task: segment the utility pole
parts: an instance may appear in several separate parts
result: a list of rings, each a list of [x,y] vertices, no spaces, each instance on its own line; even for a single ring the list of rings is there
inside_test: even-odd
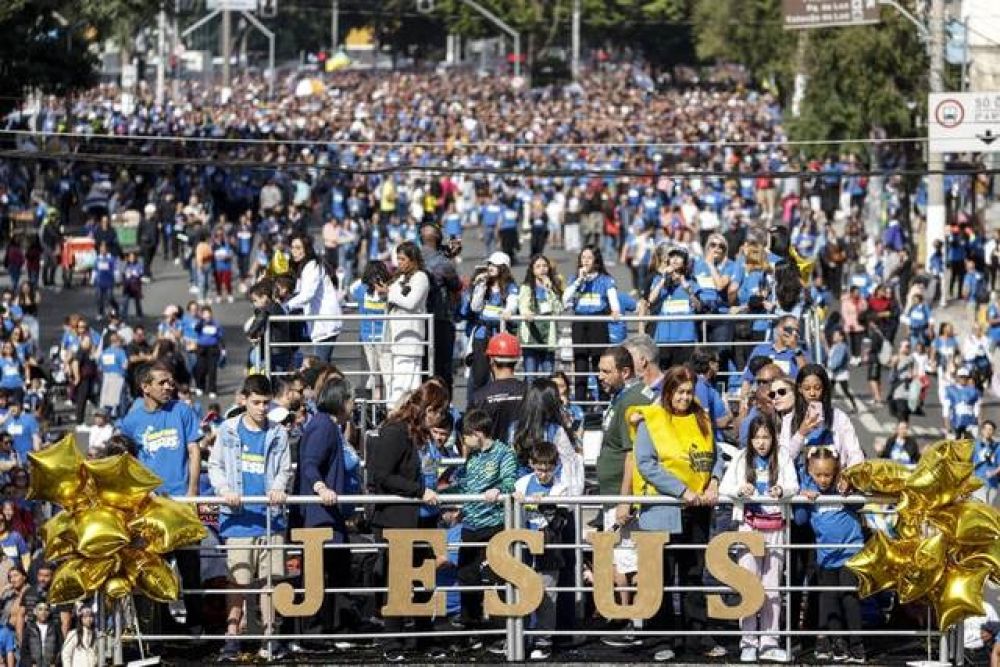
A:
[[[932,152],[928,142],[927,162],[930,173],[928,177],[928,202],[923,253],[924,262],[928,259],[935,240],[943,240],[945,235],[946,217],[942,171],[944,167],[942,153]],[[931,0],[928,29],[929,33],[928,45],[929,53],[929,92],[944,92],[943,72],[944,68],[944,25],[945,15],[944,0]]]
[[[337,51],[339,44],[339,0],[331,0],[331,22],[330,26],[331,34],[331,47],[330,56],[332,57]]]
[[[572,52],[571,71],[573,80],[578,81],[580,74],[580,54],[581,44],[580,40],[581,18],[581,0],[573,0],[572,19],[572,31],[571,38]]]
[[[223,85],[228,88],[230,84],[230,66],[232,41],[231,32],[231,14],[228,1],[223,0],[222,19],[222,28],[221,33],[222,45],[223,67],[222,71],[223,77]]]
[[[158,29],[157,54],[158,62],[156,72],[155,95],[155,101],[158,106],[162,106],[164,102],[165,87],[166,49],[166,14],[162,3],[160,9],[158,16]]]

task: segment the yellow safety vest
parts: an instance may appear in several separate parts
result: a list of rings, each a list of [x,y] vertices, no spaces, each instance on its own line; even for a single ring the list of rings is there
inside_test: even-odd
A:
[[[715,458],[714,441],[711,433],[707,436],[702,433],[695,415],[676,416],[669,413],[659,405],[632,406],[626,410],[626,418],[633,441],[638,427],[629,418],[635,413],[641,414],[651,437],[660,465],[697,494],[706,488],[710,480]],[[637,495],[659,495],[658,491],[641,476],[637,463],[633,469],[632,494]]]

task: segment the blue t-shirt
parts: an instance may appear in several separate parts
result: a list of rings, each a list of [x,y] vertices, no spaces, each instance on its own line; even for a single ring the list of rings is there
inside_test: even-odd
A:
[[[170,401],[153,413],[146,409],[143,399],[138,399],[126,416],[119,421],[117,427],[119,431],[133,440],[138,448],[138,458],[164,481],[157,492],[178,496],[186,495],[188,488],[188,444],[196,442],[202,437],[197,416],[191,407],[176,400]]]
[[[711,422],[716,432],[716,440],[725,439],[718,437],[722,435],[721,430],[716,425],[717,420],[726,414],[726,405],[718,391],[701,376],[698,376],[695,386],[695,397],[701,407],[707,411]]]
[[[720,293],[716,287],[708,262],[702,258],[698,258],[695,263],[693,273],[694,280],[697,284],[696,295],[708,311],[714,313],[729,313],[728,298],[727,293]],[[744,277],[744,269],[742,264],[725,258],[722,265],[718,270],[720,275],[730,277],[732,285],[741,285]]]
[[[196,342],[199,347],[211,347],[220,345],[222,340],[222,328],[214,319],[202,321],[196,328],[197,333]]]
[[[237,246],[237,253],[241,256],[245,257],[251,254],[253,246],[253,232],[252,228],[246,227],[242,227],[236,232]]]
[[[989,487],[994,488],[1000,487],[1000,478],[996,477],[989,477],[987,473],[991,472],[1000,465],[997,460],[998,448],[1000,445],[997,441],[986,441],[978,438],[975,443],[972,459],[976,476],[985,482]]]
[[[127,356],[123,348],[119,346],[113,346],[104,349],[100,357],[100,365],[102,373],[106,374],[125,375],[127,363]]]
[[[6,662],[6,657],[12,653],[17,654],[18,648],[16,636],[13,630],[7,624],[0,627],[0,655]]]
[[[536,475],[533,472],[530,476],[525,492],[525,496],[530,497],[538,496],[545,497],[550,494],[556,480],[556,476],[554,473],[548,484],[544,484],[538,480]],[[540,531],[545,529],[547,525],[547,521],[543,515],[537,511],[537,506],[532,509],[529,505],[527,508],[527,529]]]
[[[359,314],[367,315],[384,316],[387,311],[387,303],[384,297],[375,292],[370,292],[366,284],[360,283],[352,290],[352,298],[357,303]],[[364,342],[381,341],[383,336],[385,321],[377,318],[364,318],[360,324],[359,341]]]
[[[31,552],[23,537],[16,531],[10,530],[4,537],[0,538],[0,550],[17,565],[22,565],[22,556],[29,555]]]
[[[268,491],[266,480],[265,465],[266,452],[265,448],[266,430],[250,430],[240,418],[237,429],[241,444],[242,495],[247,496],[266,496]],[[266,533],[266,513],[269,508],[265,505],[243,505],[239,510],[231,514],[220,516],[220,535],[225,539],[236,537],[263,537]],[[280,531],[284,528],[280,515],[272,519],[272,531]]]
[[[770,462],[768,458],[761,456],[754,451],[747,449],[747,466],[753,466],[755,473],[755,495],[766,496],[771,487],[770,482]],[[749,503],[745,506],[744,511],[749,513],[758,514],[762,514],[762,505],[755,503]]]
[[[461,218],[458,213],[450,213],[444,216],[443,224],[445,236],[454,237],[461,237],[463,229],[461,222]]]
[[[222,243],[220,244],[213,244],[212,250],[213,254],[213,265],[215,272],[232,271],[232,266],[233,250],[228,243]]]
[[[9,417],[5,425],[5,429],[7,433],[11,435],[13,442],[13,449],[18,453],[22,460],[26,460],[26,455],[33,450],[33,437],[40,432],[39,424],[34,416],[23,412],[17,417]]]
[[[996,345],[1000,345],[1000,323],[989,326],[988,332],[988,336],[991,342]],[[1000,320],[1000,307],[991,303],[988,308],[987,313],[987,321],[991,322],[995,320]]]
[[[498,204],[494,203],[490,203],[481,208],[481,219],[484,227],[489,228],[494,228],[497,226],[503,212],[503,208]]]
[[[23,388],[24,382],[22,375],[19,361],[15,358],[0,357],[0,387],[7,389],[18,389]]]
[[[100,288],[109,289],[114,287],[114,283],[115,265],[116,261],[114,257],[110,255],[98,255],[95,261],[94,268],[94,284]]]
[[[800,350],[793,348],[787,348],[781,351],[777,351],[772,343],[764,343],[754,347],[747,361],[747,365],[743,374],[743,380],[746,382],[753,382],[753,376],[750,370],[750,360],[756,357],[768,357],[788,375],[793,379],[796,379],[799,368],[795,358],[800,354]]]
[[[667,316],[693,315],[694,311],[691,301],[691,292],[679,283],[675,283],[670,286],[662,287],[659,293],[660,302],[657,314]],[[656,343],[669,343],[694,342],[697,337],[696,325],[693,320],[671,320],[657,322],[653,338]],[[652,280],[651,291],[665,279],[658,273]]]
[[[573,309],[574,314],[587,315],[606,314],[610,312],[610,303],[608,297],[609,290],[617,288],[614,280],[609,274],[598,274],[594,277],[584,280],[576,279],[577,286]]]

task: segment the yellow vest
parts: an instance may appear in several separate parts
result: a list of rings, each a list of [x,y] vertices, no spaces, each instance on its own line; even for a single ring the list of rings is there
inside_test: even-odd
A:
[[[633,441],[638,427],[629,418],[634,414],[641,414],[651,437],[660,465],[694,492],[699,493],[706,488],[710,480],[715,457],[714,442],[711,433],[707,436],[702,433],[695,415],[676,416],[669,413],[658,405],[632,406],[626,410],[626,418]],[[632,494],[637,495],[659,495],[656,489],[643,478],[636,463],[633,469]]]

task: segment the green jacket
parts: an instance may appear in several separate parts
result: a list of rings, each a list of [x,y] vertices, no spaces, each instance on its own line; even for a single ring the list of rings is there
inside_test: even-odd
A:
[[[601,495],[620,495],[625,458],[628,452],[632,451],[633,446],[625,416],[628,407],[651,404],[655,398],[653,392],[649,391],[641,380],[637,379],[622,390],[614,399],[605,412],[603,422],[604,437],[596,464],[598,481]]]

